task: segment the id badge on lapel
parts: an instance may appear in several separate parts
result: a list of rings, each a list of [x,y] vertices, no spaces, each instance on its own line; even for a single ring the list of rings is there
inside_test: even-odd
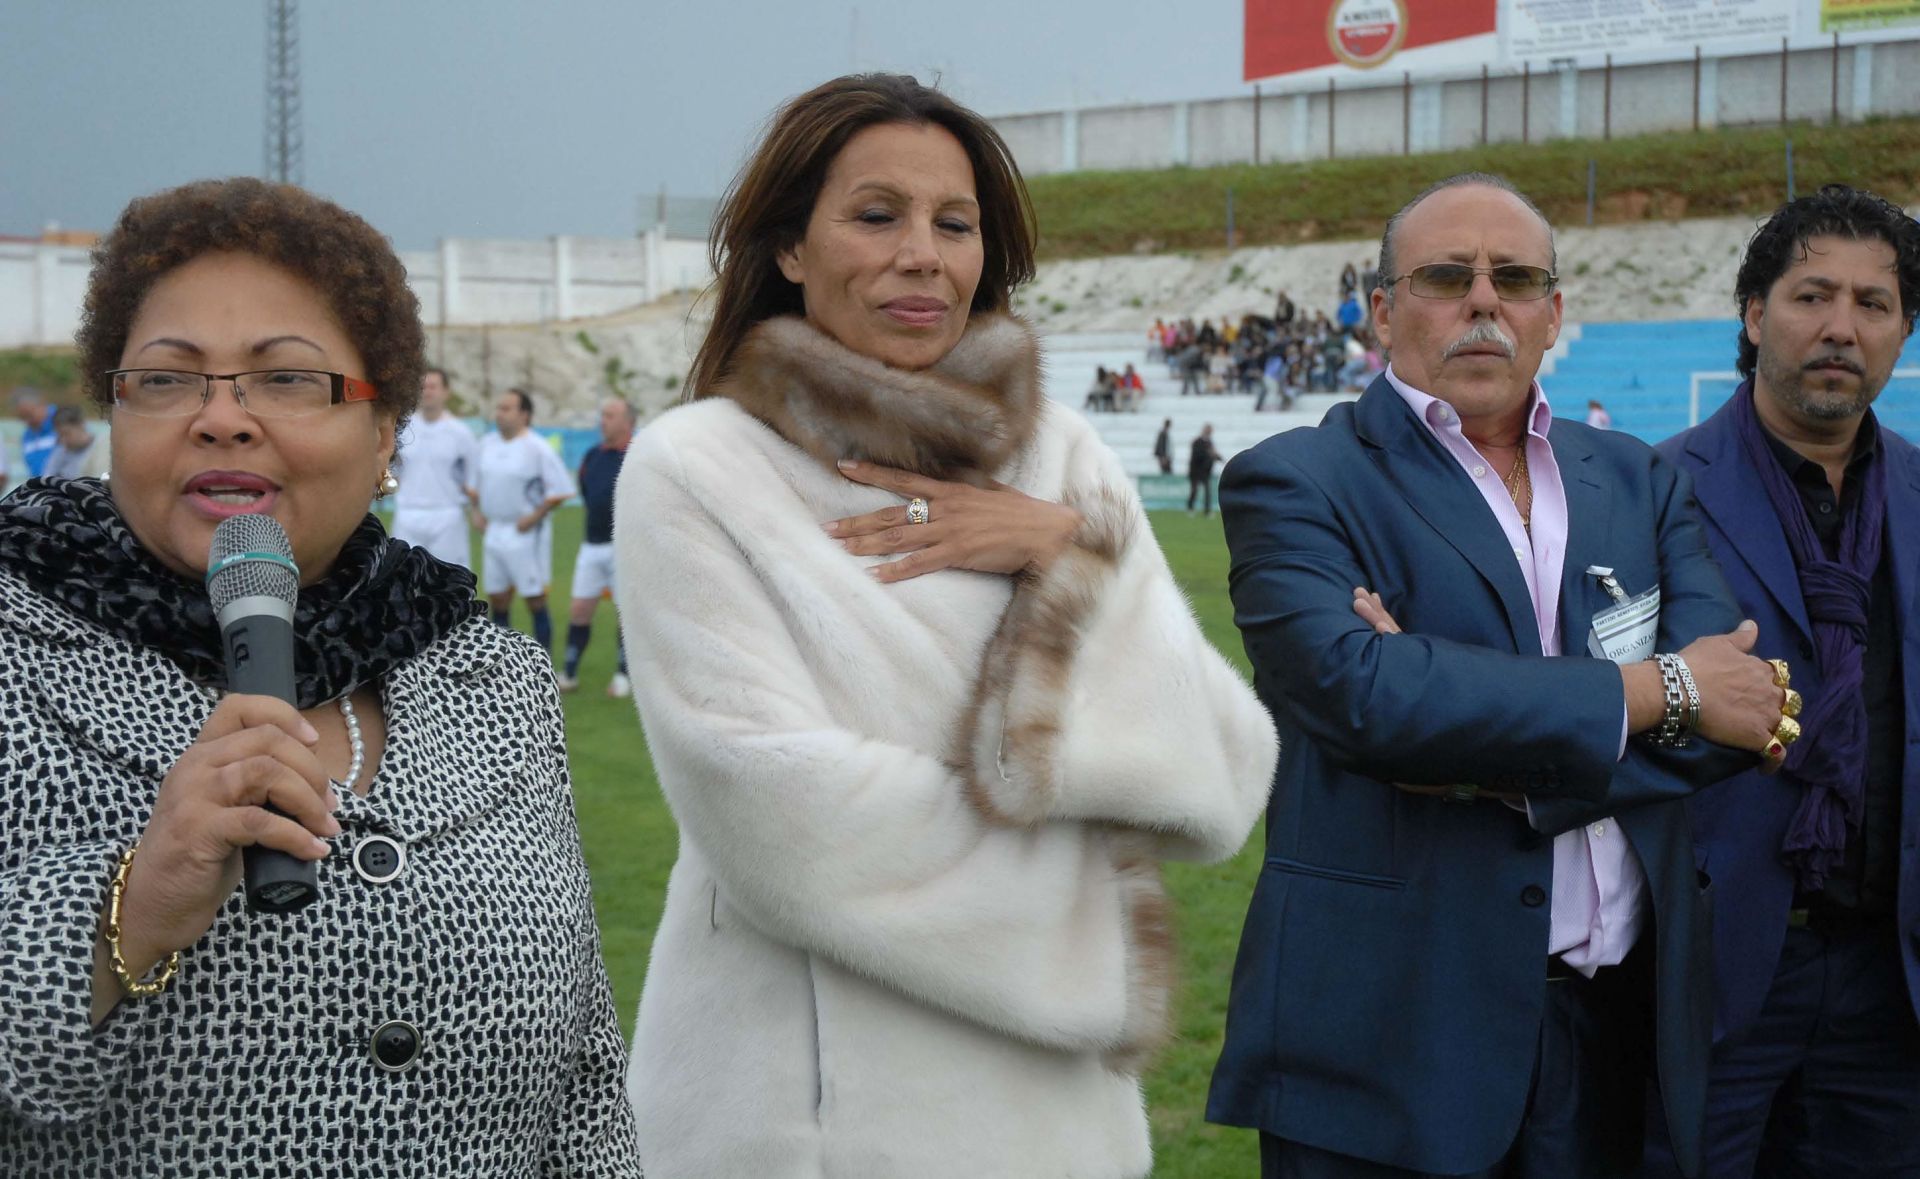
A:
[[[1622,665],[1642,661],[1652,656],[1657,638],[1661,597],[1659,586],[1630,597],[1608,567],[1590,566],[1585,572],[1596,578],[1615,603],[1594,616],[1588,642],[1588,650],[1595,658],[1605,658]]]

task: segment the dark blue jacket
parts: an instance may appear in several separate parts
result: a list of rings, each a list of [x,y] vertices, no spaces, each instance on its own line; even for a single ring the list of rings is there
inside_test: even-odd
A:
[[[1699,793],[1690,803],[1698,858],[1718,887],[1713,937],[1716,1039],[1744,1030],[1755,1020],[1777,969],[1795,889],[1793,875],[1778,855],[1801,792],[1784,781],[1745,774]],[[1660,444],[1659,452],[1692,474],[1711,546],[1745,614],[1760,623],[1757,655],[1787,659],[1793,669],[1793,686],[1811,701],[1823,687],[1798,577],[1783,530],[1760,479],[1743,450],[1728,405],[1700,425]],[[1916,626],[1916,585],[1920,583],[1920,449],[1883,429],[1880,461],[1887,461],[1887,540],[1883,558],[1891,562],[1900,650],[1906,742],[1901,770],[1901,832],[1897,916],[1909,995],[1920,1012],[1920,626]]]
[[[1382,378],[1358,402],[1334,408],[1320,427],[1282,433],[1230,462],[1221,483],[1237,623],[1283,744],[1267,826],[1267,850],[1235,968],[1225,1043],[1207,1108],[1210,1120],[1257,1128],[1315,1147],[1421,1171],[1459,1174],[1491,1166],[1515,1140],[1527,1103],[1545,1000],[1553,834],[1615,815],[1646,871],[1656,940],[1657,1063],[1677,1156],[1696,1171],[1702,1130],[1710,1023],[1706,881],[1696,875],[1682,798],[1753,763],[1753,757],[1696,741],[1684,751],[1619,750],[1625,696],[1617,667],[1584,655],[1591,618],[1611,602],[1586,567],[1608,565],[1631,593],[1662,586],[1659,651],[1732,629],[1741,618],[1710,555],[1685,476],[1637,440],[1561,419],[1549,433],[1567,495],[1570,529],[1560,597],[1566,658],[1542,658],[1531,602],[1515,557],[1477,488]],[[1390,783],[1478,785],[1528,794],[1539,829],[1501,802],[1452,803],[1396,790]],[[1406,634],[1377,636],[1350,609],[1354,586],[1376,589]]]

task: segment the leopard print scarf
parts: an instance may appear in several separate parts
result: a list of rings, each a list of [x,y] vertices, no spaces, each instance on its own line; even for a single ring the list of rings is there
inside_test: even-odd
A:
[[[96,479],[34,479],[0,500],[0,566],[72,613],[132,643],[166,654],[194,681],[217,689],[226,684],[219,627],[203,584],[168,570],[132,535],[104,483]],[[425,551],[388,537],[378,519],[369,514],[350,536],[325,579],[299,590],[294,622],[297,705],[309,709],[374,681],[421,652],[484,608],[475,598],[472,572],[440,561]]]

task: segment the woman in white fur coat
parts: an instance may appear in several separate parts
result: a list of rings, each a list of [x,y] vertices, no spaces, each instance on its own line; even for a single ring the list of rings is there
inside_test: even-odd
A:
[[[718,221],[716,314],[689,381],[694,401],[661,417],[633,442],[616,494],[619,589],[638,709],[682,842],[639,1011],[629,1083],[650,1178],[1140,1177],[1152,1162],[1138,1070],[1168,1033],[1172,947],[1158,860],[1231,856],[1263,808],[1277,751],[1271,722],[1245,683],[1206,642],[1157,547],[1127,474],[1079,415],[1043,400],[1035,335],[1006,309],[1032,268],[1031,208],[1007,149],[984,120],[907,77],[871,75],[835,80],[789,103],[736,183]]]

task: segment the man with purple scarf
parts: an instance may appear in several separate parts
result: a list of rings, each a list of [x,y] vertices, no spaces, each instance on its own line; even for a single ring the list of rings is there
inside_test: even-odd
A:
[[[1880,425],[1870,407],[1887,382],[1920,309],[1920,229],[1900,209],[1866,192],[1831,186],[1782,207],[1753,237],[1738,275],[1739,370],[1747,379],[1717,414],[1658,448],[1693,476],[1710,544],[1746,615],[1760,623],[1756,654],[1791,660],[1792,687],[1803,695],[1802,738],[1789,749],[1778,777],[1743,775],[1707,789],[1690,800],[1698,865],[1714,882],[1715,1045],[1710,1076],[1706,1176],[1920,1176],[1920,707],[1920,638],[1914,593],[1920,580],[1920,449]]]

